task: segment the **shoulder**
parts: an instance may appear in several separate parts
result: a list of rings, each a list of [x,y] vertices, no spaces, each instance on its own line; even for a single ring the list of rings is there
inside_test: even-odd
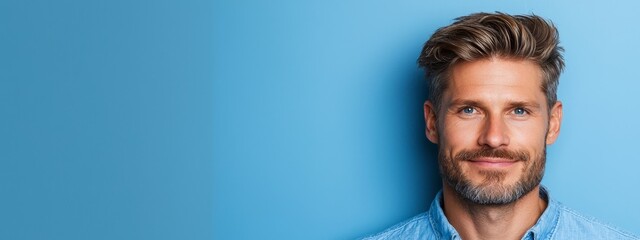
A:
[[[586,216],[559,203],[559,211],[560,213],[556,232],[553,237],[556,239],[633,239],[640,240],[638,237],[610,225],[602,222],[592,217]]]
[[[430,220],[428,212],[425,212],[395,225],[379,233],[361,239],[366,240],[391,239],[434,239],[435,237]]]

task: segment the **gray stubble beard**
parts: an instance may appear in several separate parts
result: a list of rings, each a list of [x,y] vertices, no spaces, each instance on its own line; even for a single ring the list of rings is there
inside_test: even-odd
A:
[[[469,178],[462,173],[460,162],[469,159],[461,159],[459,158],[470,155],[492,156],[496,155],[494,150],[483,150],[467,151],[467,154],[458,154],[452,158],[445,156],[441,148],[438,154],[438,159],[440,168],[440,172],[444,182],[454,189],[459,196],[467,202],[482,205],[504,205],[512,203],[531,191],[540,184],[544,174],[544,170],[546,159],[546,146],[544,146],[543,153],[532,159],[527,152],[516,152],[505,150],[501,150],[498,155],[503,156],[519,157],[524,164],[521,177],[516,183],[508,185],[502,183],[507,176],[507,172],[496,170],[484,170],[479,173],[485,177],[482,183],[474,185]]]

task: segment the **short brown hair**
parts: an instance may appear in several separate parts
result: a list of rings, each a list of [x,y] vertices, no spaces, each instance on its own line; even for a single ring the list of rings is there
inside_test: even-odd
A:
[[[508,59],[529,60],[539,65],[543,73],[542,91],[546,94],[549,110],[557,100],[557,94],[558,80],[564,66],[564,61],[561,53],[564,49],[559,46],[559,33],[553,24],[536,15],[511,15],[497,12],[495,13],[477,13],[457,18],[453,24],[438,29],[425,44],[418,59],[419,66],[424,68],[429,84],[429,99],[437,110],[440,106],[442,94],[446,90],[451,68],[458,62],[468,62],[493,57],[499,57]]]

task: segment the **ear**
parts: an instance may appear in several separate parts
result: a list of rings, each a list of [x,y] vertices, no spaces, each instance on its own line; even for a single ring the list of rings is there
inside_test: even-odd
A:
[[[561,125],[563,112],[562,111],[563,106],[561,102],[557,101],[553,106],[550,112],[549,125],[549,126],[546,139],[546,144],[549,145],[554,143],[557,139],[560,132]]]
[[[438,144],[438,134],[436,125],[437,117],[436,119],[436,114],[437,110],[435,109],[433,105],[430,101],[426,101],[423,106],[424,110],[425,126],[425,130],[426,136],[429,140],[430,141],[435,144]]]

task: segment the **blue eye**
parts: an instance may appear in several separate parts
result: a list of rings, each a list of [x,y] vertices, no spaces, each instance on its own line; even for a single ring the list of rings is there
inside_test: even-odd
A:
[[[516,108],[513,110],[514,114],[519,115],[523,115],[527,113],[527,111],[525,109],[521,108]]]
[[[466,114],[472,114],[474,112],[474,108],[470,107],[464,107],[462,110],[463,113]]]

